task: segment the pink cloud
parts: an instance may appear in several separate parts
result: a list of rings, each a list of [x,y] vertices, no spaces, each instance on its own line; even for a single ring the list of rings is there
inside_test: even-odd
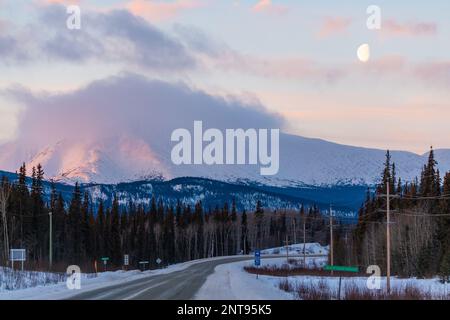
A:
[[[252,11],[257,12],[264,12],[274,14],[278,14],[278,15],[287,13],[287,9],[285,6],[273,4],[271,0],[260,0],[252,7]]]
[[[0,19],[0,36],[7,28],[7,22],[3,20]]]
[[[211,60],[205,59],[205,63],[212,63],[211,68],[219,68],[226,71],[248,74],[256,77],[289,79],[313,81],[324,81],[328,83],[334,83],[346,76],[346,70],[338,67],[337,68],[321,65],[313,60],[300,57],[288,57],[282,58],[264,57],[239,53],[230,50]]]
[[[392,19],[383,22],[382,24],[381,31],[384,36],[411,36],[409,37],[418,36],[434,36],[437,32],[437,26],[435,23],[419,22],[400,23]]]
[[[133,0],[127,4],[126,3],[126,8],[131,12],[136,15],[141,16],[151,21],[159,21],[173,18],[176,15],[181,11],[196,8],[204,4],[200,1],[196,0],[178,0],[174,1],[146,0]]]
[[[350,25],[352,21],[350,18],[340,17],[326,17],[322,24],[321,28],[318,33],[319,37],[323,38],[346,31]]]
[[[385,75],[390,74],[398,74],[406,70],[408,65],[407,60],[404,56],[396,55],[386,55],[388,56],[383,56],[377,59],[372,60],[368,65],[362,68],[363,69],[372,73],[376,73]],[[362,66],[359,64],[360,68]]]
[[[414,73],[416,77],[418,77],[428,83],[432,84],[436,82],[443,83],[441,84],[446,84],[450,83],[450,61],[436,61],[434,62],[422,63],[415,68]]]
[[[82,1],[80,0],[41,0],[37,2],[39,2],[45,4],[55,4],[72,5],[76,5],[80,3]]]

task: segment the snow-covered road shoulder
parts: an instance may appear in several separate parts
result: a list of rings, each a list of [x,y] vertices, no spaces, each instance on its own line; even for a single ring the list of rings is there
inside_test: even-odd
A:
[[[215,268],[215,272],[209,276],[204,284],[194,298],[200,300],[292,300],[294,296],[279,289],[275,283],[269,284],[265,276],[259,276],[258,278],[254,275],[244,271],[244,266],[252,265],[253,261],[242,261],[219,265]],[[268,263],[272,262],[275,263],[281,258],[275,258],[271,259],[264,259]]]
[[[15,290],[0,290],[0,300],[59,300],[68,299],[81,293],[116,285],[124,284],[128,282],[153,276],[165,274],[183,270],[193,265],[200,263],[205,262],[205,258],[201,260],[195,260],[173,265],[163,269],[153,270],[142,272],[138,270],[124,271],[106,272],[98,273],[97,277],[90,275],[82,274],[81,279],[81,289],[77,290],[69,290],[64,282],[60,282],[56,284],[50,284],[44,285],[45,280],[41,285],[28,288]],[[206,260],[219,260],[227,257],[217,257]],[[29,272],[25,271],[23,275],[24,277],[28,276]]]

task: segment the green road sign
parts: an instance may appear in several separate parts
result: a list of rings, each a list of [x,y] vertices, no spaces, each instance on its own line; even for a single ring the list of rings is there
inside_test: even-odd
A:
[[[324,268],[324,270],[329,271],[334,271],[351,272],[359,272],[359,268],[358,267],[348,266],[336,266],[326,265]]]
[[[109,259],[109,257],[102,257],[101,260],[104,261],[108,261]]]

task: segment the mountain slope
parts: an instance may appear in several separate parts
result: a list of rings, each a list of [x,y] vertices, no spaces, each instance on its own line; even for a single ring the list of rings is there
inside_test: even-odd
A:
[[[101,201],[109,208],[112,204],[113,200],[116,195],[122,208],[127,208],[132,200],[134,205],[142,205],[149,208],[152,197],[163,200],[165,204],[175,206],[178,201],[194,206],[197,201],[201,201],[205,209],[213,209],[217,206],[222,207],[226,201],[230,204],[235,199],[237,209],[242,210],[253,211],[258,200],[267,208],[276,210],[284,208],[298,209],[300,205],[310,206],[315,205],[324,210],[329,209],[329,203],[333,203],[338,213],[354,213],[362,203],[366,193],[366,188],[359,186],[331,187],[272,187],[249,184],[245,185],[228,183],[220,181],[201,178],[183,177],[166,181],[156,180],[150,180],[113,184],[82,184],[80,188],[88,193],[95,208]],[[63,183],[55,183],[55,190],[62,195],[68,204],[71,199],[74,187]],[[51,185],[49,181],[44,181],[45,198],[48,202],[51,192]],[[16,174],[0,171],[0,178],[5,176],[12,181],[18,180]],[[28,184],[31,185],[31,179],[28,179]]]
[[[348,146],[320,140],[284,134],[280,134],[280,170],[276,176],[260,176],[259,165],[175,165],[171,162],[170,155],[172,144],[169,140],[158,137],[147,139],[122,134],[105,139],[84,141],[80,140],[62,140],[55,144],[36,150],[12,143],[0,146],[0,169],[14,172],[24,160],[30,168],[40,163],[44,166],[46,177],[69,183],[75,182],[112,184],[123,182],[157,178],[170,179],[189,176],[209,178],[228,182],[253,183],[276,186],[298,186],[309,185],[320,186],[343,185],[375,185],[382,170],[385,154],[384,150]],[[405,180],[411,180],[420,175],[420,170],[427,160],[428,154],[418,155],[410,152],[392,151],[392,159],[396,163],[398,175]],[[450,171],[450,150],[445,150],[436,150],[436,158],[441,172]]]

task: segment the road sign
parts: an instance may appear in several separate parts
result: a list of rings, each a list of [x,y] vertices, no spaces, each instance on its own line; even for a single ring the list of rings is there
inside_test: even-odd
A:
[[[10,249],[10,261],[26,261],[26,249]]]
[[[156,262],[158,265],[161,264],[162,261],[159,257],[158,259],[157,257]]]
[[[128,266],[129,264],[129,256],[130,255],[126,254],[124,256],[124,266]]]
[[[350,266],[336,266],[326,265],[324,268],[324,270],[329,271],[334,271],[351,272],[355,272],[355,273],[359,272],[359,268],[358,267]]]
[[[107,271],[106,268],[108,260],[109,262],[109,257],[102,257],[101,260],[103,261],[104,267],[104,271]]]
[[[14,262],[17,261],[21,262],[21,268],[23,271],[24,267],[24,261],[26,261],[26,249],[10,249],[10,255],[11,267],[14,271]]]
[[[261,254],[260,250],[256,250],[254,254],[254,262],[255,266],[260,266],[261,262]]]

